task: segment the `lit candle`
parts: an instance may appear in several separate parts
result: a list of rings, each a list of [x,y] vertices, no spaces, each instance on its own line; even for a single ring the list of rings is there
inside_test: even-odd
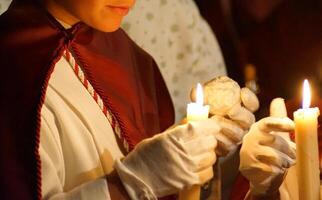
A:
[[[197,84],[196,98],[196,102],[189,103],[187,107],[187,120],[190,121],[195,121],[207,119],[209,114],[209,106],[207,105],[203,105],[203,94],[202,87],[200,83]]]
[[[193,121],[204,120],[208,118],[209,112],[209,106],[207,105],[203,105],[203,94],[202,87],[200,83],[197,84],[196,98],[196,102],[189,103],[187,106],[187,120],[189,121]],[[179,200],[199,200],[200,198],[200,190],[201,186],[197,185],[195,185],[190,188],[186,190],[181,191],[179,195]]]
[[[299,190],[299,199],[314,200],[318,200],[320,197],[319,159],[318,150],[317,129],[318,123],[317,119],[320,113],[318,108],[310,108],[311,96],[309,85],[308,81],[305,79],[303,87],[303,102],[302,109],[298,109],[294,114],[295,130],[295,136],[297,151],[297,158],[296,168],[298,180]]]

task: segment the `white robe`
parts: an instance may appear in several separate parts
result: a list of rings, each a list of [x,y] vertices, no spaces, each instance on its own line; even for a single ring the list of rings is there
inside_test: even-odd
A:
[[[89,199],[102,200],[110,199],[105,175],[112,171],[114,160],[123,156],[117,144],[113,129],[102,112],[99,107],[76,76],[64,57],[62,57],[56,65],[49,81],[44,104],[41,111],[40,152],[42,167],[42,194],[44,199]]]

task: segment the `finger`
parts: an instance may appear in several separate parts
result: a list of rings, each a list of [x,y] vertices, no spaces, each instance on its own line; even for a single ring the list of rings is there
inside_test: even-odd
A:
[[[267,165],[265,166],[258,166],[260,167],[253,169],[255,170],[250,170],[246,173],[250,176],[249,179],[251,183],[252,187],[250,189],[254,195],[259,194],[268,194],[273,191],[276,192],[280,186],[283,180],[285,172],[284,168],[281,169],[271,165]],[[269,171],[264,171],[263,172],[262,167],[266,167]]]
[[[246,108],[252,112],[255,112],[259,107],[259,101],[257,97],[251,90],[246,87],[245,87],[241,89],[241,100],[243,104]]]
[[[270,116],[277,117],[287,117],[287,112],[285,104],[284,99],[280,98],[277,98],[273,99],[270,105]],[[282,136],[283,138],[287,140],[291,140],[288,132],[276,132],[275,134]]]
[[[275,141],[274,139],[273,143],[267,145],[284,154],[288,156],[293,159],[297,158],[296,157],[296,144],[293,142],[278,135],[274,135]]]
[[[215,150],[216,154],[221,157],[221,156],[225,156],[237,148],[237,144],[233,142],[228,138],[226,137],[221,133],[220,133],[216,135],[217,142],[217,146]]]
[[[213,135],[220,130],[220,127],[212,120],[206,119],[208,120],[196,121],[189,121],[188,123],[181,125],[179,125],[173,128],[166,131],[167,132],[173,137],[179,141],[184,142],[186,142],[200,136],[201,135]]]
[[[245,177],[252,183],[257,185],[264,181],[273,174],[275,170],[274,170],[273,166],[265,164],[265,163],[258,162],[251,165],[252,166],[246,165],[241,165],[239,168],[239,169],[243,175]]]
[[[216,136],[210,135],[207,136],[202,136],[197,138],[193,140],[191,140],[183,144],[185,151],[186,152],[190,155],[193,156],[199,155],[203,153],[211,151],[213,153],[217,145],[217,141],[215,137]]]
[[[295,164],[295,159],[290,158],[290,157],[283,153],[273,148],[265,146],[263,146],[259,149],[260,151],[256,157],[258,160],[259,161],[268,165],[272,165],[278,168],[288,168],[293,165]]]
[[[232,109],[229,110],[228,114],[229,118],[230,118],[234,121],[241,125],[244,129],[249,129],[249,128],[255,121],[255,117],[253,113],[246,109],[246,108],[239,105],[235,105]]]
[[[221,131],[220,132],[224,134],[226,137],[230,138],[233,142],[238,143],[241,141],[245,133],[245,131],[236,123],[224,117],[218,116],[216,115],[211,118],[211,119],[215,120],[219,125],[221,127]]]
[[[284,100],[283,98],[276,98],[274,99],[273,99],[270,105],[270,116],[277,117],[287,117],[287,112]]]
[[[204,170],[208,168],[213,166],[215,163],[217,159],[217,157],[214,151],[209,151],[209,152],[196,156],[193,157],[193,158],[195,165],[193,170],[191,171],[195,172],[199,172]]]
[[[213,175],[213,169],[214,168],[210,167],[208,168],[207,168],[199,172],[198,173],[199,178],[200,182],[200,186],[201,185],[207,182],[212,179]]]
[[[289,132],[294,131],[294,128],[295,126],[293,121],[286,117],[281,118],[279,117],[267,117],[259,121],[259,129],[263,131],[268,133],[273,131],[276,132]]]
[[[189,122],[189,123],[181,125],[179,125],[173,128],[166,131],[169,135],[170,136],[176,140],[181,143],[184,143],[188,141],[193,139],[194,138],[198,137],[193,130],[194,130],[194,123],[196,122]]]
[[[284,137],[280,135],[275,132],[269,130],[265,130],[268,132],[261,131],[259,130],[255,130],[253,131],[257,131],[260,133],[257,143],[263,146],[267,146],[275,149],[289,156],[290,158],[295,159],[296,155],[296,147],[295,143]],[[258,126],[254,126],[250,129],[256,128],[260,127]],[[246,134],[246,135],[244,138],[252,136]],[[249,131],[251,132],[253,130]]]
[[[266,192],[267,194],[269,193],[278,191],[278,190],[280,186],[284,180],[287,173],[285,173],[286,169],[282,168],[282,169],[272,166],[274,173],[273,171],[273,175],[270,176],[265,180],[261,183],[260,182],[259,187],[264,187],[266,188]]]
[[[196,131],[198,134],[207,135],[216,135],[221,129],[221,128],[214,120],[210,119],[207,119],[205,120],[198,121],[197,125],[196,123]]]

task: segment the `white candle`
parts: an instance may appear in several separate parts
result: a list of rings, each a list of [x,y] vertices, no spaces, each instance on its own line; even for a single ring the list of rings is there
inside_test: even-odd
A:
[[[196,98],[196,102],[189,103],[187,106],[187,120],[190,121],[194,121],[207,119],[209,114],[209,106],[207,105],[203,105],[203,94],[202,87],[200,83],[198,83],[197,86]]]
[[[295,132],[295,137],[297,149],[297,157],[296,168],[298,180],[299,192],[299,199],[314,200],[320,200],[320,195],[319,160],[317,131],[318,123],[317,119],[320,113],[318,108],[310,108],[311,95],[309,85],[306,79],[303,86],[303,108],[298,110],[294,112]]]
[[[209,106],[207,105],[203,105],[203,94],[202,87],[199,82],[197,85],[196,100],[196,102],[189,103],[187,106],[187,120],[189,121],[193,121],[204,120],[208,118],[209,112]],[[179,200],[200,200],[200,192],[201,186],[197,185],[195,185],[190,188],[186,190],[181,191],[179,195]]]

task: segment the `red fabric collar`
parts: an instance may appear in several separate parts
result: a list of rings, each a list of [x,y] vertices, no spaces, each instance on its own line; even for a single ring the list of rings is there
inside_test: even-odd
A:
[[[2,76],[0,80],[0,90],[1,94],[0,107],[0,153],[1,199],[41,199],[41,187],[40,160],[38,150],[39,143],[40,113],[50,75],[56,63],[67,47],[72,50],[82,65],[88,78],[105,103],[110,105],[112,111],[118,119],[126,136],[131,142],[132,149],[142,139],[164,130],[174,122],[174,113],[170,97],[160,73],[152,58],[132,42],[122,30],[111,33],[105,33],[94,30],[81,23],[67,31],[38,5],[31,0],[14,1],[7,12],[0,16],[0,63]]]

